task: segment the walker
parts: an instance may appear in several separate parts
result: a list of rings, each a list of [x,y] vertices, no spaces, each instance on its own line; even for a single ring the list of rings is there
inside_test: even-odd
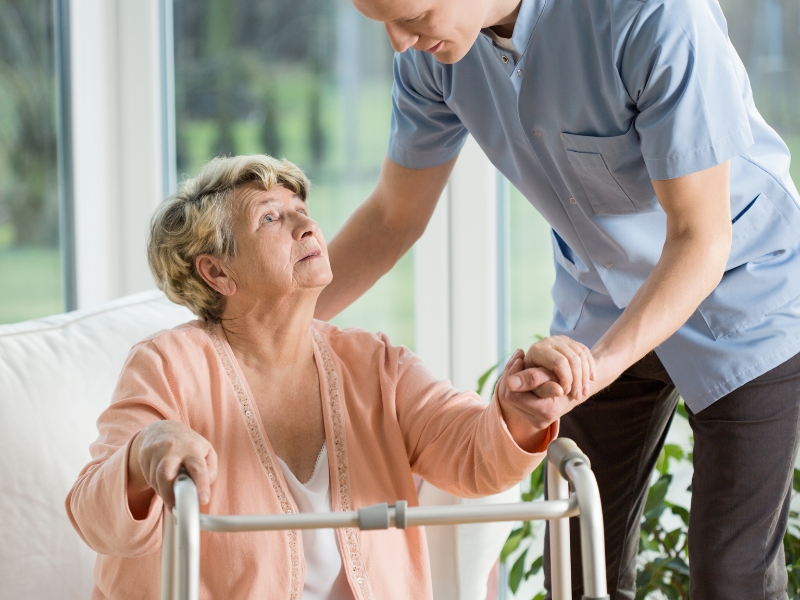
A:
[[[200,514],[196,487],[189,476],[181,472],[174,484],[175,510],[163,509],[163,527],[161,597],[165,600],[197,600],[199,587],[200,531],[225,532],[356,527],[366,530],[503,521],[550,520],[550,543],[552,594],[553,600],[572,600],[570,554],[569,517],[580,517],[581,550],[584,590],[583,600],[607,600],[606,573],[602,511],[598,487],[588,459],[572,440],[561,438],[551,443],[546,454],[550,464],[547,470],[548,501],[474,506],[440,506],[408,508],[404,499],[391,506],[385,503],[345,512],[220,516]]]

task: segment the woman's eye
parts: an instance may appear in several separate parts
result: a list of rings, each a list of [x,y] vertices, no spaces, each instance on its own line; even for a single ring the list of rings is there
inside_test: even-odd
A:
[[[266,214],[263,219],[263,222],[265,222],[269,223],[275,221],[276,219],[275,215],[271,214]]]

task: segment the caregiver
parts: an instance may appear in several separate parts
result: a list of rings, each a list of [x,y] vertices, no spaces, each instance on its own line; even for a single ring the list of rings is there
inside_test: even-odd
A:
[[[797,189],[789,177],[789,149],[756,111],[746,71],[729,40],[724,15],[715,0],[353,0],[365,16],[383,22],[395,51],[393,107],[388,154],[375,190],[332,241],[329,249],[335,279],[317,303],[317,317],[330,319],[373,285],[422,234],[469,132],[500,171],[551,224],[556,273],[552,331],[591,346],[598,374],[587,390],[578,390],[576,408],[562,419],[562,432],[590,455],[604,501],[610,597],[634,598],[639,525],[651,473],[681,394],[686,402],[695,443],[689,543],[692,599],[786,598],[786,577],[782,540],[787,521],[800,409],[800,215]],[[579,567],[579,539],[573,534],[574,568]],[[575,571],[573,588],[580,599],[580,578]]]

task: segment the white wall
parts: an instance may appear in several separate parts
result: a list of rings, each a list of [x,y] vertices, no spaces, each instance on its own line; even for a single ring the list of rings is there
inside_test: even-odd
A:
[[[452,175],[425,233],[415,246],[415,351],[437,376],[450,379],[459,390],[474,390],[480,375],[498,361],[498,308],[499,304],[497,222],[497,173],[473,139],[469,138],[459,157]],[[488,573],[511,529],[512,524],[488,524],[427,528],[426,533],[432,560],[434,596],[437,600],[486,600]],[[444,505],[464,503],[514,502],[520,500],[517,487],[499,496],[478,500],[461,500],[425,483],[420,492],[420,502],[427,505]],[[474,569],[475,564],[484,564],[484,569]]]
[[[153,287],[145,256],[145,242],[148,222],[154,208],[163,197],[161,44],[159,0],[78,0],[70,4],[72,95],[72,112],[77,289],[78,308],[89,307],[120,296]]]

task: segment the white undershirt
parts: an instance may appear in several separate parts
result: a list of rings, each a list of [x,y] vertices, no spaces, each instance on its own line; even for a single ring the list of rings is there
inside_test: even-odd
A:
[[[302,530],[303,547],[305,562],[305,576],[302,600],[354,600],[343,566],[335,530],[331,529]],[[308,482],[301,484],[282,459],[277,457],[290,491],[300,512],[328,512],[332,511],[327,449],[324,443],[312,475]]]
[[[484,28],[482,31],[493,41],[496,46],[504,50],[510,54],[515,65],[521,57],[521,53],[514,46],[511,38],[505,38],[498,35],[491,28]]]

